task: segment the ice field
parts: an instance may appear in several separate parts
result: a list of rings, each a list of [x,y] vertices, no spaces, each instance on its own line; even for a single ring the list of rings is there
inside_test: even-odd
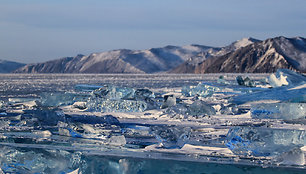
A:
[[[306,76],[288,70],[280,70],[274,74],[153,74],[149,75],[133,74],[0,74],[0,173],[115,173],[134,173],[138,174],[147,173],[261,173],[306,173],[306,167],[306,110]]]

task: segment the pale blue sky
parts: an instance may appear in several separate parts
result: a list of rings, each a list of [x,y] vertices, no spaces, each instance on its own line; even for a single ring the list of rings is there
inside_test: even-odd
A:
[[[306,0],[150,0],[33,0],[0,0],[0,59],[29,63],[34,62],[40,62],[67,56],[74,56],[78,54],[87,54],[123,48],[132,49],[144,49],[169,45],[176,45],[199,44],[211,46],[223,46],[245,37],[251,37],[262,39],[278,36],[294,37],[299,36],[306,37]]]

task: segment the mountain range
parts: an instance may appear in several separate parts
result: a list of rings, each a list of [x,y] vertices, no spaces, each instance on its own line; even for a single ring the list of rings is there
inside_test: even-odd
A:
[[[190,58],[202,52],[207,52],[207,50],[214,48],[198,45],[191,45],[187,46],[180,47],[174,46],[168,46],[161,48],[153,48],[146,50],[131,50],[125,49],[115,50],[99,53],[94,53],[87,56],[82,55],[78,55],[75,57],[67,57],[42,63],[32,64],[27,65],[15,71],[19,73],[152,73],[165,72],[170,70],[176,67]]]
[[[299,37],[293,38],[278,37],[260,41],[256,41],[252,43],[229,52],[225,54],[212,57],[196,64],[185,62],[176,68],[169,72],[176,73],[229,73],[233,72],[238,73],[270,73],[275,71],[280,68],[284,68],[302,72],[306,72],[306,39]]]
[[[26,65],[26,64],[15,62],[12,61],[0,60],[0,73],[10,73]]]
[[[224,47],[213,47],[201,45],[173,46],[168,46],[160,48],[153,48],[145,50],[135,50],[121,49],[98,53],[93,53],[87,56],[83,55],[78,55],[74,57],[67,57],[40,63],[26,65],[14,71],[16,73],[216,73],[220,72],[227,73],[237,72],[242,73],[246,72],[251,73],[263,73],[274,72],[279,68],[286,68],[302,72],[306,72],[306,39],[301,37],[289,38],[280,36],[262,41],[252,38],[244,38],[229,45]]]

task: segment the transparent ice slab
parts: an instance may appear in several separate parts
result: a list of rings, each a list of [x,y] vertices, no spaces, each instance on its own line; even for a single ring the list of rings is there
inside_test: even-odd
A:
[[[256,104],[251,106],[251,114],[252,118],[259,119],[281,119],[290,120],[294,119],[305,118],[306,116],[306,103],[267,103],[263,104]]]
[[[91,96],[88,92],[88,94],[84,93],[66,93],[59,92],[55,93],[42,93],[41,96],[41,105],[44,106],[50,107],[63,106],[71,105],[75,103],[76,102],[84,102],[88,100],[88,98]]]
[[[232,127],[228,132],[227,137],[227,141],[226,146],[234,153],[240,155],[266,156],[279,155],[284,152],[288,152],[295,148],[298,148],[306,145],[306,139],[305,134],[306,136],[305,130],[280,129],[269,128],[257,127]]]

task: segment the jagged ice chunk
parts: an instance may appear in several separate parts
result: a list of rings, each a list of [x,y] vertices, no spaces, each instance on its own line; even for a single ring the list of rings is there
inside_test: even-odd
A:
[[[305,118],[306,116],[306,103],[266,103],[262,104],[256,104],[251,106],[251,114],[252,118],[259,119],[281,119],[290,120],[294,119]]]
[[[232,127],[228,132],[227,137],[227,141],[226,146],[234,153],[240,155],[268,156],[278,155],[284,152],[287,152],[295,148],[298,148],[306,145],[305,130],[278,129],[257,127]]]

